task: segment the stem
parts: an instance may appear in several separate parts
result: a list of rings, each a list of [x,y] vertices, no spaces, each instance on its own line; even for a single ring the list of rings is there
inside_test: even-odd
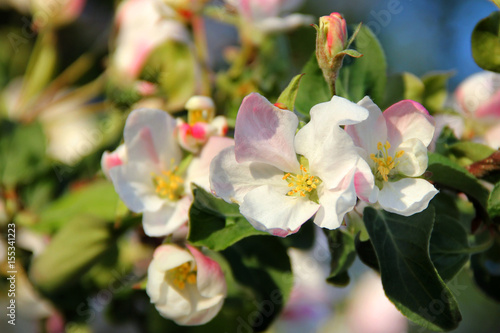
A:
[[[200,15],[194,14],[191,19],[191,23],[193,30],[193,35],[196,48],[196,55],[201,66],[202,70],[202,82],[201,93],[204,95],[209,96],[211,91],[210,79],[211,73],[209,65],[209,57],[207,44],[206,37],[206,32],[204,20]]]

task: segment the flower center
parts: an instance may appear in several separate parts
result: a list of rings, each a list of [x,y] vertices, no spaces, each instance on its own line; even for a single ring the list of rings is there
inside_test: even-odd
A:
[[[152,174],[153,179],[152,180],[155,186],[155,190],[158,195],[163,198],[166,198],[172,201],[175,201],[181,198],[184,189],[183,185],[184,181],[181,177],[176,174],[177,168],[173,168],[175,169],[167,171],[162,171],[160,175]]]
[[[380,179],[381,177],[384,181],[388,181],[389,174],[400,162],[395,160],[401,157],[404,153],[404,151],[400,151],[396,152],[395,156],[393,157],[389,155],[388,150],[391,146],[387,140],[385,144],[378,142],[377,147],[378,151],[377,154],[371,154],[370,157],[376,164],[376,169],[374,173],[375,176]]]
[[[181,290],[185,290],[186,284],[196,284],[197,280],[197,267],[192,268],[190,263],[187,262],[177,267],[172,269],[167,272],[168,277],[177,288]]]
[[[321,182],[321,178],[311,175],[308,170],[307,167],[302,164],[300,166],[301,174],[286,173],[282,179],[288,181],[288,186],[292,189],[286,194],[289,196],[298,196],[305,197],[314,193],[317,187]]]

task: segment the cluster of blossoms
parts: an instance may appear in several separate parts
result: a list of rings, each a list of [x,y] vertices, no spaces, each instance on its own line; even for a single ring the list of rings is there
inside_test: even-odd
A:
[[[314,106],[310,111],[311,121],[297,131],[299,120],[292,111],[280,109],[255,92],[246,97],[239,110],[235,130],[235,145],[225,149],[211,163],[210,178],[213,193],[226,201],[239,204],[241,212],[255,228],[282,236],[297,232],[303,223],[314,216],[314,223],[321,227],[333,229],[341,225],[345,214],[354,208],[358,199],[373,204],[378,203],[383,209],[400,215],[409,216],[424,210],[437,191],[429,182],[421,178],[427,167],[427,148],[434,134],[434,120],[420,104],[408,100],[400,102],[387,109],[384,113],[367,97],[356,104],[335,95],[331,101]]]

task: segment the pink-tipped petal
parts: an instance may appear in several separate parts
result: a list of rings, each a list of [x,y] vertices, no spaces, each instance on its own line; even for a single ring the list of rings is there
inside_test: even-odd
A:
[[[175,163],[179,163],[182,155],[179,147],[174,137],[176,122],[169,114],[162,110],[150,109],[138,109],[131,112],[127,120],[124,131],[124,138],[129,160],[135,160],[140,161],[144,159],[151,160],[156,163],[163,169],[169,169],[173,159]]]
[[[386,120],[388,137],[389,142],[393,146],[397,146],[403,142],[413,138],[419,139],[427,147],[431,142],[434,134],[435,126],[435,122],[433,118],[421,104],[410,100],[403,100],[393,105],[384,111],[383,115]]]
[[[235,133],[235,152],[236,160],[240,163],[249,161],[270,164],[283,171],[298,172],[300,167],[296,157],[293,143],[295,134],[298,124],[298,119],[296,115],[287,110],[281,110],[273,105],[261,95],[256,93],[252,93],[243,100],[237,115]]]

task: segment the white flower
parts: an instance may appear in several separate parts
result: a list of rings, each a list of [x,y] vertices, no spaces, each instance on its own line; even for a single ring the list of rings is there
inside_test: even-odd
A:
[[[118,32],[116,40],[116,49],[113,58],[114,66],[120,73],[124,73],[129,78],[134,79],[138,77],[149,55],[154,49],[168,40],[172,40],[184,43],[190,43],[188,31],[183,24],[173,18],[175,12],[161,1],[153,0],[129,0],[122,3],[117,10],[117,19]]]
[[[174,320],[178,325],[201,325],[208,322],[221,310],[226,294],[226,282],[222,271],[218,263],[204,255],[194,247],[187,245],[188,249],[183,249],[175,245],[162,245],[155,250],[154,257],[149,267],[146,291],[160,314],[166,318]]]
[[[315,21],[312,16],[299,14],[291,14],[283,17],[282,15],[296,9],[305,1],[303,0],[226,0],[226,2],[235,7],[242,17],[244,27],[257,30],[264,33],[272,33],[285,31],[294,29],[300,26],[311,24]]]
[[[433,138],[434,130],[434,120],[423,106],[413,101],[405,100],[391,106],[384,113],[373,103],[369,97],[365,97],[357,104],[369,110],[370,115],[366,121],[358,124],[346,126],[345,130],[352,138],[357,146],[361,148],[360,153],[365,159],[369,166],[360,168],[356,178],[356,188],[359,198],[372,203],[377,202],[387,211],[405,216],[409,216],[424,210],[430,201],[438,191],[427,180],[415,178],[421,176],[427,170],[427,147]]]
[[[218,152],[232,143],[232,139],[224,138],[215,138],[207,143],[199,158],[194,159],[189,166],[181,165],[182,159],[182,152],[174,137],[176,122],[166,111],[151,109],[139,109],[131,112],[127,120],[124,131],[124,144],[125,150],[117,163],[107,170],[118,194],[130,210],[143,213],[143,225],[145,233],[150,236],[162,236],[172,233],[188,220],[188,210],[192,200],[190,193],[190,182],[198,182],[207,188],[209,170],[208,166],[211,160]],[[109,155],[105,154],[103,158],[104,172],[106,172]],[[186,172],[190,180],[184,179]],[[120,154],[116,150],[113,154]]]
[[[258,93],[252,93],[244,99],[237,116],[235,134],[235,146],[227,148],[215,157],[210,167],[210,177],[211,187],[214,193],[228,202],[234,202],[240,204],[240,211],[255,228],[281,236],[285,236],[298,230],[303,223],[316,214],[314,222],[321,227],[332,229],[340,226],[344,215],[353,208],[356,202],[353,180],[356,165],[360,159],[350,137],[341,129],[339,125],[353,124],[366,119],[368,115],[367,110],[335,95],[331,101],[314,106],[311,111],[311,121],[296,133],[298,117],[292,112],[274,106]]]

